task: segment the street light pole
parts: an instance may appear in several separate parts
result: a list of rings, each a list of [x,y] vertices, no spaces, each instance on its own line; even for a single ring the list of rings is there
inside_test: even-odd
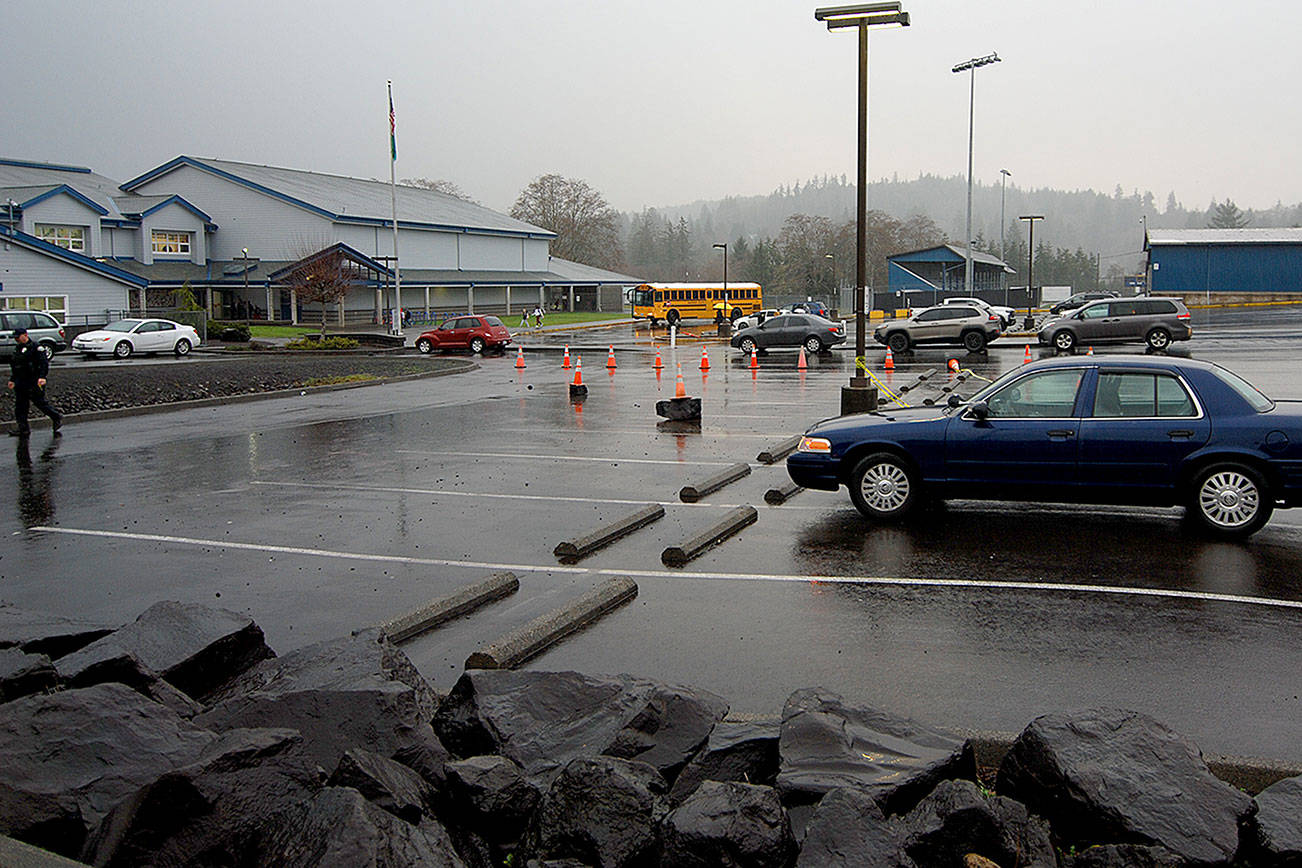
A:
[[[1012,174],[1006,169],[1001,168],[1001,210],[1000,243],[1000,260],[1006,267],[1005,222],[1006,179]],[[1001,269],[1001,275],[1004,286],[1004,302],[1006,308],[1008,304],[1008,284],[1006,272]]]
[[[1027,221],[1029,228],[1028,251],[1027,313],[1024,325],[1025,329],[1031,329],[1034,324],[1032,311],[1034,290],[1033,277],[1034,239],[1034,229],[1035,221],[1044,219],[1043,215],[1019,215],[1019,220]]]
[[[975,69],[987,65],[1001,61],[995,52],[985,56],[971,59],[955,65],[952,69],[953,74],[968,71],[970,76],[969,135],[968,162],[967,203],[966,211],[965,294],[974,296],[973,277],[972,236],[973,163],[974,121],[974,103]]]
[[[722,249],[723,253],[723,302],[725,306],[723,313],[726,319],[728,316],[728,307],[729,303],[728,294],[728,243],[714,243],[713,248],[718,249]]]
[[[865,289],[867,281],[866,223],[867,167],[868,34],[869,26],[889,25],[910,26],[909,13],[902,11],[901,2],[881,2],[815,9],[814,17],[818,21],[825,21],[829,30],[856,28],[858,32],[858,87],[856,261],[855,307],[856,319],[855,368],[848,385],[841,389],[841,415],[875,410],[877,406],[877,391],[869,386],[865,371],[866,334]]]

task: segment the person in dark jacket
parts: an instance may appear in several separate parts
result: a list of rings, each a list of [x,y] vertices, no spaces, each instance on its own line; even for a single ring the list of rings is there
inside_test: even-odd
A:
[[[16,345],[10,359],[11,375],[8,386],[14,393],[17,430],[10,432],[10,436],[25,437],[30,433],[28,418],[29,404],[33,404],[51,419],[54,434],[58,437],[63,417],[47,402],[44,392],[49,367],[47,357],[31,340],[26,329],[19,327],[13,333]]]

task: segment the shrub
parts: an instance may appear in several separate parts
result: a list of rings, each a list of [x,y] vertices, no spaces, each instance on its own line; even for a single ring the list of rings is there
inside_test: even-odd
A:
[[[234,342],[247,342],[252,338],[249,326],[243,323],[232,323],[210,320],[207,324],[207,339]]]
[[[319,338],[307,336],[303,338],[292,341],[286,345],[288,349],[303,350],[346,350],[358,348],[359,344],[356,339],[343,337],[335,337]]]

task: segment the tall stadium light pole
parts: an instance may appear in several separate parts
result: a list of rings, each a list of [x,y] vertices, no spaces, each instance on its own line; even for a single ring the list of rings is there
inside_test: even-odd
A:
[[[728,319],[728,306],[729,302],[728,295],[728,243],[716,243],[712,245],[714,249],[721,249],[723,253],[723,303],[725,304],[724,315]]]
[[[1033,300],[1033,275],[1034,241],[1034,229],[1035,221],[1045,219],[1043,215],[1019,215],[1019,220],[1027,221],[1029,229],[1028,250],[1027,316],[1024,325],[1025,329],[1030,329],[1035,325],[1032,312]]]
[[[1000,244],[1000,261],[1006,266],[1005,223],[1006,180],[1011,174],[1007,169],[1001,168],[1001,221]],[[1006,273],[1001,270],[1004,287],[1004,307],[1008,306],[1008,283]]]
[[[973,284],[972,229],[974,113],[975,69],[1001,61],[993,51],[991,54],[959,63],[952,68],[953,73],[969,72],[970,82],[969,131],[967,197],[966,219],[965,286],[965,293],[970,296],[975,294]]]
[[[867,279],[866,223],[867,171],[868,30],[874,26],[910,26],[909,13],[903,11],[900,2],[872,3],[820,8],[815,10],[814,19],[825,22],[829,30],[855,28],[858,32],[858,117],[857,140],[858,161],[857,182],[856,281],[855,294],[856,336],[855,367],[848,385],[841,389],[841,415],[875,410],[877,406],[877,390],[870,387],[865,372],[866,333],[865,290]]]

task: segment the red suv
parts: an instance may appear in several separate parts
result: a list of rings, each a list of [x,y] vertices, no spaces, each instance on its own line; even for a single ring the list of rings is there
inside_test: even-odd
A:
[[[511,340],[508,330],[496,316],[467,315],[448,319],[435,329],[422,333],[416,341],[416,347],[422,353],[430,353],[437,349],[441,350],[467,348],[474,353],[481,353],[488,349],[502,352]]]

